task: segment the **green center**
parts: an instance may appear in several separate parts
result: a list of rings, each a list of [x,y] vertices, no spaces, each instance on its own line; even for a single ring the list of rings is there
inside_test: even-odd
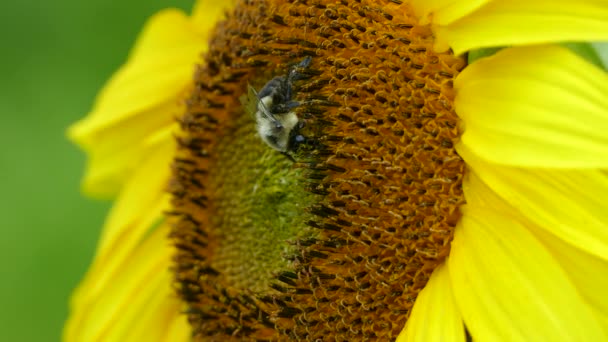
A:
[[[312,204],[314,195],[304,189],[303,170],[295,167],[293,162],[284,155],[263,143],[257,135],[254,119],[251,115],[242,115],[232,128],[232,134],[224,136],[218,144],[218,160],[210,172],[209,192],[213,198],[211,212],[213,238],[217,243],[213,252],[212,266],[217,269],[221,270],[228,283],[237,288],[260,292],[268,290],[274,275],[291,268],[289,264],[296,247],[288,242],[312,233],[306,224],[309,214],[305,209]]]

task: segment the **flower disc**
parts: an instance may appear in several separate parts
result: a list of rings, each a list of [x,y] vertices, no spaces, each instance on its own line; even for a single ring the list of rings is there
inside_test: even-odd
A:
[[[241,1],[217,28],[203,62],[195,74],[195,88],[187,103],[187,112],[179,120],[182,129],[172,185],[175,224],[172,235],[178,248],[174,268],[178,292],[189,305],[188,316],[197,340],[394,340],[404,326],[417,295],[435,269],[448,255],[454,228],[460,216],[459,207],[464,202],[461,184],[465,165],[453,148],[459,133],[457,117],[453,108],[453,79],[465,65],[464,58],[432,52],[433,37],[429,26],[419,25],[409,6],[398,1],[255,1]],[[300,132],[307,141],[291,153],[295,162],[264,144],[256,132],[255,119],[245,99],[250,85],[259,90],[268,80],[284,74],[307,56],[312,56],[311,64],[294,83],[294,99],[301,104],[293,110],[304,125]]]

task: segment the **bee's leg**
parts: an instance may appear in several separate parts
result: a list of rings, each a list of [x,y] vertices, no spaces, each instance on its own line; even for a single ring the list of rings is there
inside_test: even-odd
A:
[[[311,56],[306,56],[298,65],[298,67],[302,68],[306,68],[311,64],[312,58]]]
[[[293,157],[292,155],[287,152],[279,152],[285,156],[291,161],[295,163],[296,161]]]
[[[290,110],[296,108],[296,107],[300,106],[300,103],[296,101],[291,101],[286,104],[287,109]]]
[[[302,79],[308,78],[309,76],[301,73],[301,69],[306,69],[310,66],[312,59],[310,56],[307,56],[298,64],[293,67],[292,68],[289,73],[287,82],[290,83],[293,81],[296,81]]]

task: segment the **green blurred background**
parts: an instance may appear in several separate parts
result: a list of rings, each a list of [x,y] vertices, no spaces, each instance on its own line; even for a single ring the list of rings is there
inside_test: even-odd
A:
[[[190,9],[192,1],[135,0],[124,2],[105,0],[59,0],[47,2],[4,2],[0,31],[3,47],[0,56],[1,79],[0,84],[0,189],[4,195],[0,197],[1,230],[0,247],[1,272],[0,291],[0,341],[58,341],[67,315],[67,305],[70,293],[84,273],[93,256],[98,235],[110,203],[86,199],[78,192],[84,164],[84,155],[66,140],[64,133],[67,126],[87,113],[97,92],[114,70],[124,62],[130,48],[147,17],[163,7]]]

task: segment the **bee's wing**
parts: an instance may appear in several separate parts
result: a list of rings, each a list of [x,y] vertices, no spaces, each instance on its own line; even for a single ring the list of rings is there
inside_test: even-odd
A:
[[[259,98],[256,90],[250,85],[248,85],[248,99],[247,110],[255,117],[257,112],[261,112],[263,116],[277,126],[281,126],[280,122],[271,112]],[[258,106],[262,106],[261,110],[259,110]]]
[[[250,116],[255,120],[258,104],[259,101],[257,97],[257,93],[254,88],[250,85],[248,83],[248,92],[246,95],[242,95],[239,99],[243,107]]]

